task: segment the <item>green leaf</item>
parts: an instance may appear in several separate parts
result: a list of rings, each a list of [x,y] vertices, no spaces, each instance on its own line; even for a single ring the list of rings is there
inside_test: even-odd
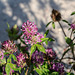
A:
[[[0,66],[1,66],[5,64],[6,64],[6,60],[5,57],[1,60],[0,58],[0,63],[1,61]]]
[[[9,63],[7,63],[5,69],[7,75],[11,74],[10,73],[10,68]]]
[[[52,24],[53,29],[55,29],[55,25],[53,21]]]
[[[68,45],[73,46],[73,42],[72,41],[69,37],[65,37],[65,40]]]
[[[10,63],[11,61],[11,59],[9,57],[7,60],[7,63]]]
[[[10,53],[6,52],[3,54],[6,55]]]
[[[48,25],[53,21],[49,21],[51,22],[47,23],[46,27],[48,27]]]
[[[18,67],[20,68],[16,68],[16,65],[11,63],[8,63],[8,64],[11,68],[12,69],[15,71],[18,71],[22,68]]]
[[[10,63],[7,64],[12,68],[13,68],[14,64]]]
[[[54,39],[50,38],[47,40],[50,41],[51,42],[52,41],[56,41]]]
[[[35,68],[36,72],[40,75],[42,75],[42,73],[40,69]]]
[[[49,75],[59,75],[59,73],[57,72],[53,72]]]
[[[67,29],[70,30],[72,28]]]
[[[16,61],[17,61],[16,56],[12,54],[11,53],[12,58]]]
[[[39,51],[44,52],[42,53],[46,53],[45,49],[42,45],[36,44],[37,47]]]
[[[44,42],[48,40],[50,38],[41,38],[42,42]]]
[[[31,48],[31,56],[32,54],[36,49],[36,45],[33,45]]]
[[[67,75],[75,75],[72,73],[67,73]]]
[[[48,41],[45,41],[45,44],[48,45]]]
[[[66,20],[61,20],[66,23],[70,26],[71,24]]]
[[[75,15],[75,11],[71,13],[71,15]]]
[[[49,31],[49,29],[45,32],[44,37],[46,37],[48,35]]]
[[[15,71],[20,71],[22,69],[20,68],[11,68]]]

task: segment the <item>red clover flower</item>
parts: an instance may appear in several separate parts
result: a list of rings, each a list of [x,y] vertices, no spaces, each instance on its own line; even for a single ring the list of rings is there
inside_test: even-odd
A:
[[[32,63],[34,63],[37,67],[38,65],[38,64],[42,65],[44,61],[42,52],[38,52],[37,50],[32,54],[32,58],[30,59],[32,59]]]
[[[14,43],[9,40],[5,41],[2,43],[2,49],[6,51],[4,52],[9,52],[7,53],[11,54],[17,51],[17,47],[16,47],[15,43]]]
[[[25,43],[27,44],[31,44],[32,45],[38,43],[36,42],[41,42],[41,38],[45,37],[41,34],[39,32],[38,34],[38,29],[34,23],[30,22],[29,23],[29,19],[26,23],[25,21],[23,25],[22,23],[22,31],[24,32],[22,36],[24,36]]]
[[[25,60],[26,62],[25,57],[21,52],[17,57],[17,62],[16,62],[19,67],[23,68],[25,65]]]

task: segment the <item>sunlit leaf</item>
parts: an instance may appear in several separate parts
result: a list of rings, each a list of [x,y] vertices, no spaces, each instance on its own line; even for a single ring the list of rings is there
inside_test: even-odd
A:
[[[55,29],[55,23],[53,21],[52,24],[53,29]]]
[[[10,75],[10,68],[9,63],[7,63],[5,69],[7,75]]]
[[[53,22],[51,21],[49,23],[48,22],[46,26],[47,28],[49,24]]]
[[[13,54],[11,54],[12,58],[16,61],[17,61],[16,56]]]
[[[32,54],[36,49],[36,45],[33,45],[31,48],[31,56]]]
[[[59,75],[59,73],[57,72],[53,72],[49,75]]]
[[[45,32],[44,37],[46,37],[48,35],[49,31],[49,29]]]
[[[39,51],[40,51],[44,53],[46,53],[45,50],[45,49],[42,45],[36,44],[37,47]]]

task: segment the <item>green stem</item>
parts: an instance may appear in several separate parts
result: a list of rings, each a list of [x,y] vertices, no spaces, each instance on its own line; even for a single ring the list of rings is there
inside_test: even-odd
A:
[[[70,39],[72,36],[73,30],[72,30],[70,35]]]
[[[60,26],[65,37],[66,37],[66,34],[60,22],[58,22]]]

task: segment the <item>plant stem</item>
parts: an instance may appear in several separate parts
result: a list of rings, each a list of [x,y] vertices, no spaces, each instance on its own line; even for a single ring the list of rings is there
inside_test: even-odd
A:
[[[70,57],[64,57],[66,58],[62,58],[65,59],[74,59]]]
[[[28,69],[30,68],[27,68],[25,75],[29,74],[28,73]]]
[[[60,62],[61,62],[64,56],[62,54],[61,60],[60,58]],[[66,51],[69,47],[68,45],[68,47],[63,50]]]
[[[11,75],[12,75],[12,69],[10,67]],[[10,58],[11,59],[10,63],[12,63],[12,59]]]
[[[58,22],[60,26],[65,37],[66,37],[65,31],[64,30],[60,22]]]
[[[70,39],[72,36],[73,30],[72,30],[70,35]]]

